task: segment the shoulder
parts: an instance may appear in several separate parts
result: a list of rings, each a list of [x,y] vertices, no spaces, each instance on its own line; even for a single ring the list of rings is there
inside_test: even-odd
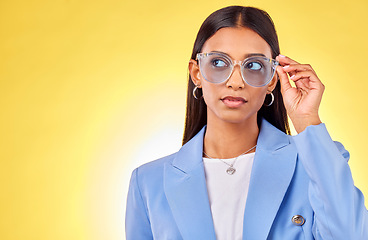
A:
[[[172,154],[171,154],[155,160],[146,163],[136,168],[140,171],[139,172],[143,173],[155,171],[163,169],[163,166],[168,163],[172,162],[172,161],[175,157],[177,153],[176,152]]]
[[[163,176],[164,166],[167,164],[171,164],[177,153],[174,153],[167,156],[148,162],[134,169],[132,174],[132,178],[135,178],[138,183],[138,184],[145,183],[157,183],[157,182],[162,180]]]

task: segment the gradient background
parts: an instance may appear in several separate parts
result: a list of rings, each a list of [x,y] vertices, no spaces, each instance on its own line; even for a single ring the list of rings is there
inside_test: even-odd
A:
[[[187,65],[196,34],[203,20],[213,11],[228,5],[235,4],[256,6],[268,11],[275,23],[279,36],[282,53],[304,63],[311,63],[326,87],[320,113],[334,139],[342,142],[351,154],[350,164],[356,185],[368,196],[367,153],[367,103],[368,5],[367,0],[331,1],[269,1],[218,1],[188,1],[57,0],[9,1],[2,0],[0,4],[0,97],[1,109],[0,176],[1,188],[0,239],[124,239],[124,218],[126,194],[131,171],[139,165],[178,150],[181,144],[184,120],[187,73]]]

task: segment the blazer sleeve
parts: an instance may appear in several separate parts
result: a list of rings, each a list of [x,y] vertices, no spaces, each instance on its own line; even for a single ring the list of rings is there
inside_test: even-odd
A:
[[[348,162],[350,156],[341,143],[333,142],[324,124],[308,126],[304,131],[293,137],[295,143],[298,151],[298,156],[310,178],[309,187],[309,200],[314,212],[314,218],[312,230],[315,239],[333,240],[340,239],[352,239],[357,240],[364,239],[368,239],[368,213],[365,207],[363,194],[354,185]]]
[[[127,201],[125,221],[126,240],[146,240],[153,239],[152,233],[150,225],[150,221],[147,212],[147,208],[143,200],[140,190],[138,180],[138,167],[133,172],[130,181],[128,194]]]

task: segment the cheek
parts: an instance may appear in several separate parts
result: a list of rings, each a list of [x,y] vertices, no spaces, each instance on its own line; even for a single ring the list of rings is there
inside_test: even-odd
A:
[[[264,103],[265,98],[267,93],[267,88],[263,88],[259,89],[260,88],[255,88],[254,91],[250,91],[249,98],[249,100],[248,100],[253,106],[259,110],[262,106]]]
[[[220,84],[206,83],[202,85],[203,97],[206,104],[209,109],[213,112],[215,112],[223,110],[221,99],[226,91],[226,86],[223,84]]]
[[[207,105],[207,106],[212,104],[213,102],[219,98],[216,94],[218,92],[215,87],[206,86],[202,86],[203,97],[205,102]]]

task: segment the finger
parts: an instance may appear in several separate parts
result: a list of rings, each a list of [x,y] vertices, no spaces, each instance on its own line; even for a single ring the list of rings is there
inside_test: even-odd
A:
[[[276,59],[280,64],[281,66],[293,64],[299,64],[299,63],[292,59],[286,56],[280,54],[280,55],[277,56]]]
[[[309,89],[315,88],[319,88],[323,85],[322,83],[316,75],[311,71],[301,71],[303,72],[298,72],[294,75],[293,75],[289,78],[296,83],[298,81],[302,79],[304,84],[309,86]]]
[[[297,73],[297,71],[293,70],[295,71],[285,71],[288,69],[284,69],[284,71],[288,74],[289,78]],[[289,65],[288,64],[288,66],[289,66]]]
[[[278,75],[280,80],[281,90],[282,94],[283,93],[287,91],[292,88],[287,74],[280,65],[276,69]]]
[[[297,89],[302,89],[306,91],[307,93],[310,89],[309,82],[310,81],[309,78],[305,78],[301,79],[295,82],[295,85]]]
[[[287,65],[283,66],[283,68],[286,72],[290,73],[288,72],[306,71],[313,71],[315,73],[314,69],[310,66],[312,65],[306,64],[293,64],[291,65]],[[292,75],[294,75],[293,73]]]

